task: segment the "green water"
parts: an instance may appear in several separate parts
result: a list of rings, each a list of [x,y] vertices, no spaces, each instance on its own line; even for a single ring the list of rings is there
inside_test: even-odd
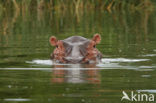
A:
[[[122,90],[129,94],[132,90],[137,93],[138,90],[144,90],[146,94],[152,93],[156,96],[156,28],[156,14],[155,10],[151,11],[140,10],[142,11],[133,10],[135,11],[127,10],[111,12],[95,10],[97,11],[86,11],[77,13],[71,12],[41,11],[37,12],[32,10],[29,12],[15,11],[8,14],[5,10],[0,13],[0,103],[110,103],[131,102],[127,100],[120,101],[123,95]],[[96,47],[102,52],[104,56],[100,64],[92,65],[71,64],[67,65],[63,64],[53,64],[50,59],[50,55],[54,48],[49,43],[50,36],[55,36],[59,39],[64,39],[73,35],[79,35],[88,38],[92,38],[94,33],[100,33],[102,38],[101,43]]]

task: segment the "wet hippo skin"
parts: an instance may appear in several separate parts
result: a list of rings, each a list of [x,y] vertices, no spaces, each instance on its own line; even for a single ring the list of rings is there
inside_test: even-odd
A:
[[[50,44],[53,46],[55,46],[55,48],[52,54],[51,55],[52,60],[56,62],[63,63],[95,63],[99,62],[102,57],[102,55],[98,49],[97,50],[96,45],[100,43],[101,39],[101,36],[99,34],[95,34],[92,39],[88,39],[81,36],[72,36],[66,39],[62,40],[56,40],[58,39],[54,36],[50,37]]]

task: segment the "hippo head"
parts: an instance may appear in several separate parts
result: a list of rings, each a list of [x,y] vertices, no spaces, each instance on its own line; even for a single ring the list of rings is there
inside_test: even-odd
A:
[[[50,43],[51,45],[56,47],[53,52],[51,56],[51,58],[55,61],[62,63],[90,63],[99,61],[101,59],[102,55],[98,50],[96,47],[96,46],[99,42],[100,44],[101,38],[99,34],[95,34],[91,40],[85,38],[80,36],[72,36],[66,39],[62,40],[57,40],[56,37],[52,36],[50,39]]]

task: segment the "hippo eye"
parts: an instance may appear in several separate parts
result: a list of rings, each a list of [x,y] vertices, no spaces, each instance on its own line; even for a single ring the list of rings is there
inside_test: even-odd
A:
[[[56,48],[58,48],[58,45],[56,45]]]
[[[96,45],[95,45],[92,47],[96,48]]]

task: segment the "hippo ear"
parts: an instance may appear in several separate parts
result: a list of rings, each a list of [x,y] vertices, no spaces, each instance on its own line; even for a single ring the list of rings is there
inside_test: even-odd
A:
[[[95,34],[92,40],[95,41],[96,44],[100,43],[101,39],[101,38],[100,34]]]
[[[49,39],[51,45],[54,46],[58,45],[57,44],[57,40],[58,41],[55,36],[50,37],[50,41]]]

